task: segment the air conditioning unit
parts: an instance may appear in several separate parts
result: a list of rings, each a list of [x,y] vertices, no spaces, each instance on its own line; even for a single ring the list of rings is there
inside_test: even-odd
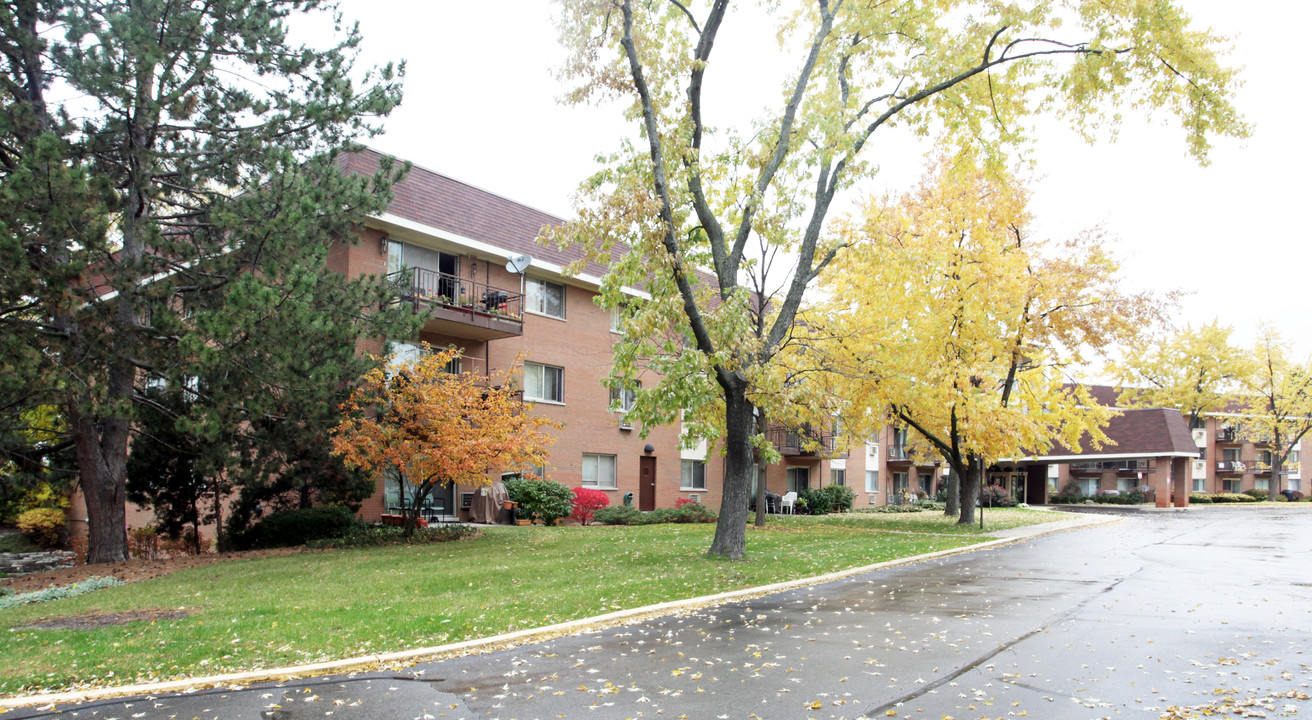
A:
[[[633,424],[631,420],[622,417],[619,421],[618,427],[620,430],[624,430],[628,431],[633,429]]]
[[[1192,429],[1192,436],[1197,447],[1205,447],[1207,443],[1207,435],[1205,429]]]
[[[689,501],[692,503],[700,503],[700,494],[690,494],[689,497]]]
[[[877,494],[868,494],[868,504],[875,504],[877,501]]]
[[[1192,477],[1196,479],[1202,478],[1206,478],[1206,461],[1202,460],[1194,460],[1192,463]]]

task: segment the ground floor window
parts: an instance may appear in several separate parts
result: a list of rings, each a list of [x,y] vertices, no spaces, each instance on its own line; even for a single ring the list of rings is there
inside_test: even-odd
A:
[[[1097,493],[1099,489],[1099,478],[1079,478],[1078,482],[1081,494],[1085,496],[1091,496]]]
[[[1238,493],[1240,486],[1240,479],[1227,478],[1222,480],[1222,492],[1229,493]]]
[[[1138,480],[1135,478],[1118,478],[1118,490],[1123,493],[1127,493],[1133,491],[1138,485]]]
[[[804,467],[789,467],[787,470],[787,492],[799,492],[809,487],[809,469]]]
[[[698,460],[683,460],[681,471],[681,489],[686,490],[705,490],[705,462]]]
[[[845,469],[831,469],[831,485],[844,486],[846,485],[845,474]]]
[[[933,473],[919,473],[919,480],[920,490],[924,493],[931,495],[934,493],[933,480]]]
[[[1206,492],[1206,482],[1205,478],[1193,478],[1192,492],[1202,493]]]
[[[1301,478],[1289,478],[1287,482],[1288,488],[1290,491],[1297,492],[1301,492]]]
[[[1263,490],[1269,490],[1270,484],[1269,478],[1261,477],[1255,478],[1254,485],[1254,489]]]
[[[582,486],[611,489],[616,488],[615,455],[590,454],[584,453],[582,460]]]
[[[905,493],[908,489],[909,483],[909,477],[907,472],[892,472],[893,492],[897,494]]]
[[[865,474],[865,489],[867,493],[879,493],[879,477],[878,470],[867,470]]]

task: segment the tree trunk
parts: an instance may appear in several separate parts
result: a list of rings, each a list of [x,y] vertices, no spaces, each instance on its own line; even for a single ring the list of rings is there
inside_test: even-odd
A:
[[[71,407],[68,413],[73,432],[81,487],[87,507],[88,529],[88,545],[87,564],[122,562],[128,560],[125,502],[125,470],[127,451],[128,422],[121,418],[109,418],[99,421],[84,414],[81,407]],[[90,404],[89,398],[80,397],[74,402]]]
[[[982,459],[973,456],[968,459],[966,466],[967,472],[961,483],[960,492],[960,515],[957,525],[967,525],[974,524],[976,520],[976,505],[980,496],[980,484],[983,467]]]
[[[726,410],[725,473],[720,512],[715,534],[708,554],[733,559],[742,559],[745,551],[747,515],[752,467],[753,450],[751,440],[756,424],[751,403],[746,398],[745,386],[741,383],[725,389]]]
[[[767,504],[767,490],[765,482],[758,482],[756,493],[756,502],[755,525],[761,528],[766,526]],[[755,479],[756,468],[763,463],[758,448],[753,447],[753,455],[754,463],[749,472],[753,475],[749,478],[748,487],[750,488],[751,481]],[[765,415],[762,411],[756,418],[756,433],[764,433],[766,420]]]
[[[946,492],[946,507],[944,512],[945,516],[954,517],[959,515],[961,502],[960,494],[960,474],[954,469],[949,473]]]

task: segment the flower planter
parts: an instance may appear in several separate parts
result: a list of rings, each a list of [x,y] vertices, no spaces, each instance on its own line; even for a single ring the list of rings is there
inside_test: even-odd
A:
[[[531,525],[532,521],[531,519],[523,518],[517,518],[515,522],[517,526],[527,526]]]

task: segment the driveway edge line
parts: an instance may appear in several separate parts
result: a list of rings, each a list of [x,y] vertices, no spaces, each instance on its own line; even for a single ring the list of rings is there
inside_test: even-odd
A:
[[[201,690],[334,674],[348,674],[402,667],[420,662],[492,651],[546,640],[587,630],[595,630],[631,622],[699,610],[730,602],[754,598],[803,587],[812,586],[884,569],[1021,543],[1032,538],[1122,522],[1122,517],[1086,514],[1081,522],[1062,522],[1018,528],[1021,533],[972,545],[913,556],[825,574],[711,595],[644,606],[561,623],[437,646],[316,663],[153,683],[0,699],[0,716],[8,709],[74,703],[128,696],[194,692]]]

